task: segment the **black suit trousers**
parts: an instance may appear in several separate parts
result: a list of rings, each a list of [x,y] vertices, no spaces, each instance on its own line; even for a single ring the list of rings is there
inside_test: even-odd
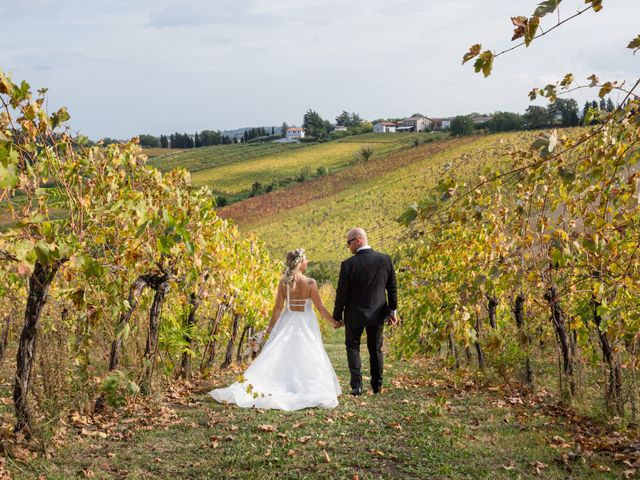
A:
[[[362,387],[360,348],[361,337],[365,327],[367,334],[367,344],[370,360],[370,365],[371,385],[374,390],[378,390],[382,386],[383,358],[382,349],[384,324],[368,326],[360,325],[352,325],[349,321],[345,326],[345,334],[346,338],[345,342],[347,353],[348,364],[351,376],[350,384],[352,388]]]

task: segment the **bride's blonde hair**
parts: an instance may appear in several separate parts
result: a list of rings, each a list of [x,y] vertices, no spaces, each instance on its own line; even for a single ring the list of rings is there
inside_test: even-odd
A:
[[[301,263],[305,260],[305,250],[301,248],[288,252],[286,258],[286,269],[284,273],[284,282],[290,286],[292,290],[295,289],[295,283],[296,277],[299,272],[299,267]]]

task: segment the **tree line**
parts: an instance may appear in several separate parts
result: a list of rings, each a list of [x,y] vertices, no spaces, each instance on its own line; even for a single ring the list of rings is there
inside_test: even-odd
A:
[[[576,100],[569,98],[559,98],[546,107],[533,105],[528,106],[524,114],[499,111],[494,113],[489,121],[477,125],[471,115],[457,116],[451,121],[451,134],[455,136],[467,135],[484,130],[492,133],[553,127],[572,127],[580,125],[598,123],[600,115],[614,111],[616,107],[611,99],[602,98],[598,101],[594,100],[585,102],[581,116]]]

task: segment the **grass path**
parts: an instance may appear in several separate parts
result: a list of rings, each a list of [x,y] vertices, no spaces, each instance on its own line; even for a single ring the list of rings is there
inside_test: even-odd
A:
[[[157,407],[156,413],[147,415],[149,423],[141,427],[121,414],[116,423],[105,426],[102,434],[92,426],[83,427],[81,434],[74,432],[52,458],[10,459],[7,466],[15,479],[112,478],[143,479],[179,478],[184,479],[358,478],[430,479],[597,478],[619,478],[626,467],[601,454],[582,451],[576,459],[569,454],[578,450],[568,422],[544,409],[540,398],[535,401],[541,408],[532,408],[515,392],[496,387],[482,387],[468,376],[459,376],[425,361],[404,362],[388,360],[385,371],[385,390],[380,397],[368,392],[358,399],[344,394],[335,410],[313,409],[295,412],[249,410],[217,404],[205,394],[210,388],[226,385],[242,370],[221,374],[187,392],[168,394]],[[343,330],[334,331],[326,347],[345,391],[348,387],[348,373],[342,340]]]

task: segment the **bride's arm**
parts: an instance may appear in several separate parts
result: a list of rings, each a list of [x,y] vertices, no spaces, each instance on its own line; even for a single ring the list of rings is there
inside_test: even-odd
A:
[[[323,318],[325,318],[332,326],[336,327],[340,324],[333,317],[323,304],[320,296],[316,281],[311,279],[311,298],[314,305]]]
[[[273,309],[271,318],[265,333],[269,334],[279,318],[284,306],[284,295],[282,291],[282,282],[280,282],[278,286],[275,305]]]

